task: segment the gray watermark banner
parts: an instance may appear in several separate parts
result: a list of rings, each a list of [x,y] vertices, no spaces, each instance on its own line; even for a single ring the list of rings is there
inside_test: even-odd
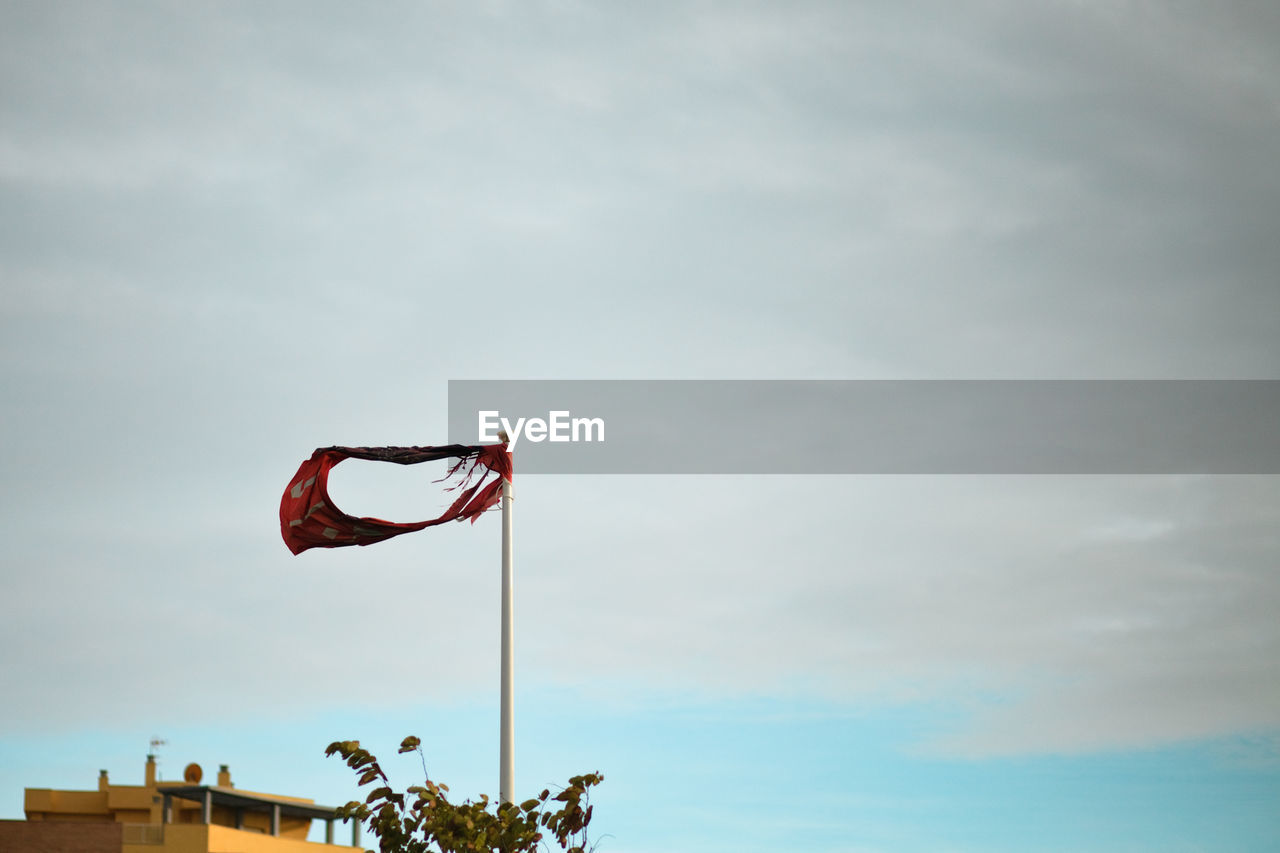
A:
[[[449,442],[467,444],[488,443],[508,434],[518,473],[532,474],[1280,474],[1280,380],[940,380],[936,381],[710,380],[450,380],[449,385]]]

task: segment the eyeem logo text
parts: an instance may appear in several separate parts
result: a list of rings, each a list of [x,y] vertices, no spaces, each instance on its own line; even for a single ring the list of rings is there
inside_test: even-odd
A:
[[[478,412],[478,434],[480,442],[501,440],[500,430],[508,435],[509,448],[513,451],[521,435],[532,442],[604,442],[604,420],[600,418],[574,418],[569,411],[550,411],[547,418],[517,418],[514,424],[495,410]]]

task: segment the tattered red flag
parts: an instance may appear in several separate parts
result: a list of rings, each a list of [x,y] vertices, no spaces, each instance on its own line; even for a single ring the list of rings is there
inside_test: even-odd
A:
[[[317,449],[300,467],[283,494],[280,507],[281,532],[285,543],[295,555],[314,547],[338,547],[370,544],[450,521],[477,518],[500,501],[503,480],[512,478],[511,458],[504,444],[469,446],[456,444],[437,447],[330,447]],[[450,458],[456,459],[443,480],[455,480],[446,489],[460,494],[440,517],[420,522],[398,523],[370,517],[353,517],[335,507],[327,491],[328,474],[332,467],[347,458],[389,462],[405,465]]]

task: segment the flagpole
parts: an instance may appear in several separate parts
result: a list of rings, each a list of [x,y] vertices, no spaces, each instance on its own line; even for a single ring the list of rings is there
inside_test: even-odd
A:
[[[504,479],[502,489],[502,561],[501,636],[500,767],[499,802],[513,802],[514,790],[514,770],[513,749],[514,733],[513,710],[513,594],[512,485],[510,480]]]

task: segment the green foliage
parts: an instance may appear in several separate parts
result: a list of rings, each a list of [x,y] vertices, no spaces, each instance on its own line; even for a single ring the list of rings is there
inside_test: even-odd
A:
[[[361,820],[379,839],[380,853],[534,853],[547,832],[567,853],[588,853],[586,831],[592,815],[588,789],[604,780],[598,772],[574,777],[554,798],[546,788],[537,796],[517,805],[510,803],[491,804],[487,795],[481,795],[479,801],[449,802],[447,786],[426,779],[422,785],[409,786],[404,793],[396,793],[374,755],[361,747],[358,740],[330,743],[325,756],[339,754],[358,775],[359,786],[381,783],[368,792],[364,802],[352,801],[337,809],[336,815],[344,820]],[[410,736],[403,740],[399,753],[416,752],[421,756],[420,739]]]

